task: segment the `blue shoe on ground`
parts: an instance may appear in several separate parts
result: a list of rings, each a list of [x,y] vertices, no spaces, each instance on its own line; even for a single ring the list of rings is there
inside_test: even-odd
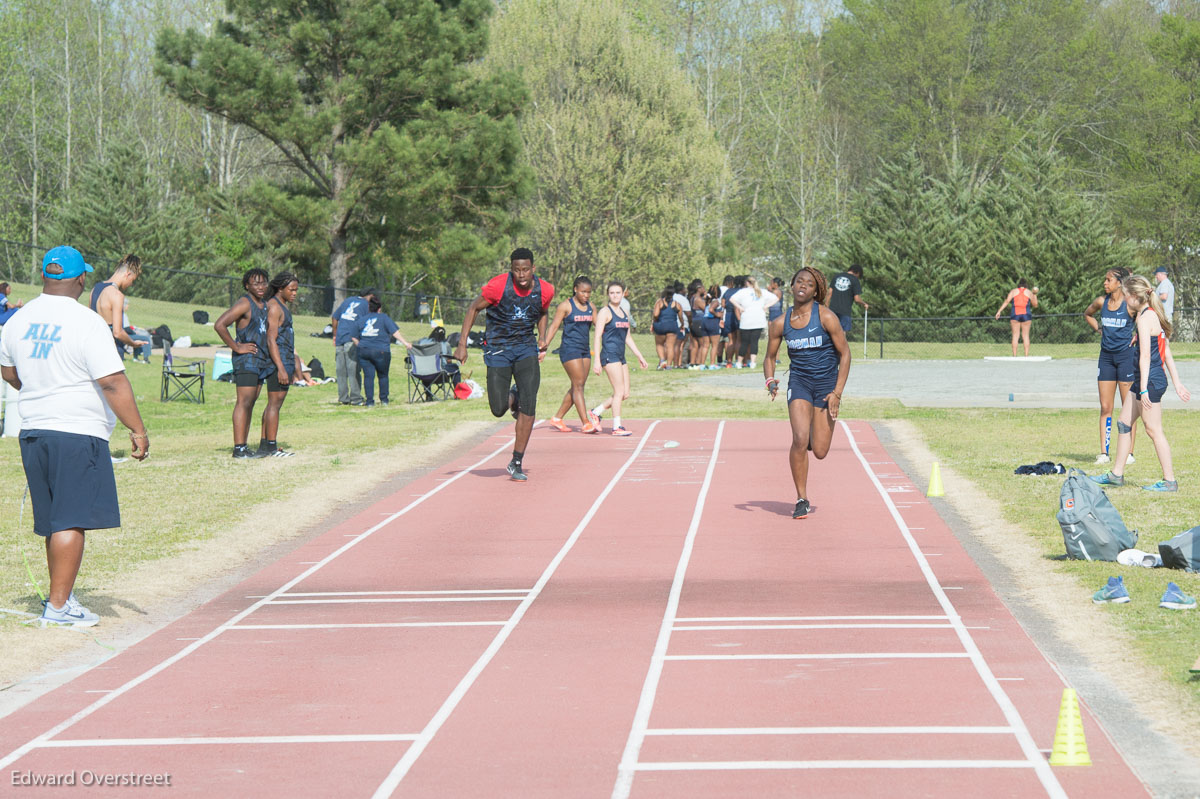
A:
[[[1124,485],[1125,481],[1123,476],[1117,476],[1110,471],[1098,476],[1093,475],[1088,478],[1101,485],[1115,486],[1119,487]]]
[[[1195,598],[1186,594],[1173,582],[1169,582],[1166,590],[1161,598],[1159,606],[1163,608],[1182,610],[1194,609],[1197,603]]]
[[[1107,584],[1093,595],[1092,601],[1097,604],[1113,603],[1117,604],[1130,602],[1130,598],[1125,587],[1121,576],[1117,576],[1108,578]]]
[[[1177,481],[1160,480],[1155,483],[1150,485],[1142,486],[1143,490],[1155,492],[1178,492],[1178,485]]]

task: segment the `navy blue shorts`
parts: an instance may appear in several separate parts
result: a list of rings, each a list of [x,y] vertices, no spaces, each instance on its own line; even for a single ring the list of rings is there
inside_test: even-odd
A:
[[[1032,313],[1025,313],[1023,314],[1012,314],[1010,317],[1011,321],[1023,322],[1027,322],[1032,320]]]
[[[850,333],[852,328],[852,317],[849,315],[840,315],[839,313],[838,317],[842,328],[845,333]]]
[[[522,343],[516,345],[492,347],[485,346],[484,353],[484,364],[489,367],[514,367],[518,362],[530,357],[535,357],[539,354],[535,343]]]
[[[655,322],[652,326],[652,332],[657,335],[676,335],[680,333],[680,330],[677,323],[669,323]]]
[[[1137,347],[1127,347],[1117,352],[1101,350],[1098,361],[1098,381],[1124,382],[1128,383],[1134,381],[1137,370]]]
[[[827,408],[826,397],[836,389],[837,377],[836,371],[832,377],[814,380],[805,375],[789,371],[787,398],[787,403],[797,400],[804,400],[816,408]]]
[[[48,537],[54,532],[77,528],[87,530],[119,527],[121,523],[114,475],[108,442],[97,437],[56,431],[32,429],[21,431],[19,443],[33,511],[35,534]]]
[[[591,359],[591,353],[589,349],[567,348],[561,348],[559,353],[560,361],[563,363],[573,360],[582,359]]]
[[[603,348],[600,355],[600,361],[602,367],[606,366],[611,363],[615,363],[626,364],[626,360],[624,352],[614,352]]]

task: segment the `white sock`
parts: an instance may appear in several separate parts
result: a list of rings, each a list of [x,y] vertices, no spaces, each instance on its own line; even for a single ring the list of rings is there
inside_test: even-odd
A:
[[[604,409],[602,405],[600,405],[595,407],[591,412],[599,418],[602,414]]]
[[[556,416],[552,416],[551,419],[552,422],[558,422],[562,420],[561,417]]]
[[[613,427],[622,427],[621,421],[621,417],[617,416],[613,416]]]

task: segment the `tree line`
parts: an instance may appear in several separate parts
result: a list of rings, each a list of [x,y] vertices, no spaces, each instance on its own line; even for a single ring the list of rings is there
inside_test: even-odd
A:
[[[1169,266],[1183,305],[1198,302],[1195,232],[1200,221],[1200,4],[1130,0],[591,0],[339,0],[318,4],[262,0],[9,0],[0,6],[0,237],[42,245],[67,241],[100,257],[136,250],[151,264],[234,276],[250,266],[295,270],[309,283],[470,295],[516,243],[533,247],[546,278],[568,284],[576,275],[625,279],[639,296],[652,296],[668,280],[758,271],[786,275],[805,263],[836,271],[860,262],[875,312],[903,316],[987,314],[1020,276],[1042,285],[1045,311],[1075,311],[1095,294],[1106,265]],[[164,277],[142,290],[184,296],[191,281]],[[1,264],[7,278],[28,274],[25,264]]]

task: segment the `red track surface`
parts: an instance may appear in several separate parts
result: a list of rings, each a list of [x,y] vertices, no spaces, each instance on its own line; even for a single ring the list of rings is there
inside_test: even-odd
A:
[[[1014,620],[922,494],[888,457],[867,424],[855,421],[839,430],[828,460],[814,464],[809,482],[816,511],[805,521],[792,521],[786,422],[639,422],[629,440],[536,430],[527,459],[530,483],[512,484],[503,472],[510,441],[502,435],[319,536],[238,587],[0,723],[0,794],[62,796],[62,788],[19,787],[12,776],[170,774],[173,796],[639,797],[822,796],[1146,796],[1146,791],[1084,708],[1091,767],[1050,768],[1045,761],[1053,739],[1063,682]],[[91,795],[123,795],[127,788],[91,788]]]

